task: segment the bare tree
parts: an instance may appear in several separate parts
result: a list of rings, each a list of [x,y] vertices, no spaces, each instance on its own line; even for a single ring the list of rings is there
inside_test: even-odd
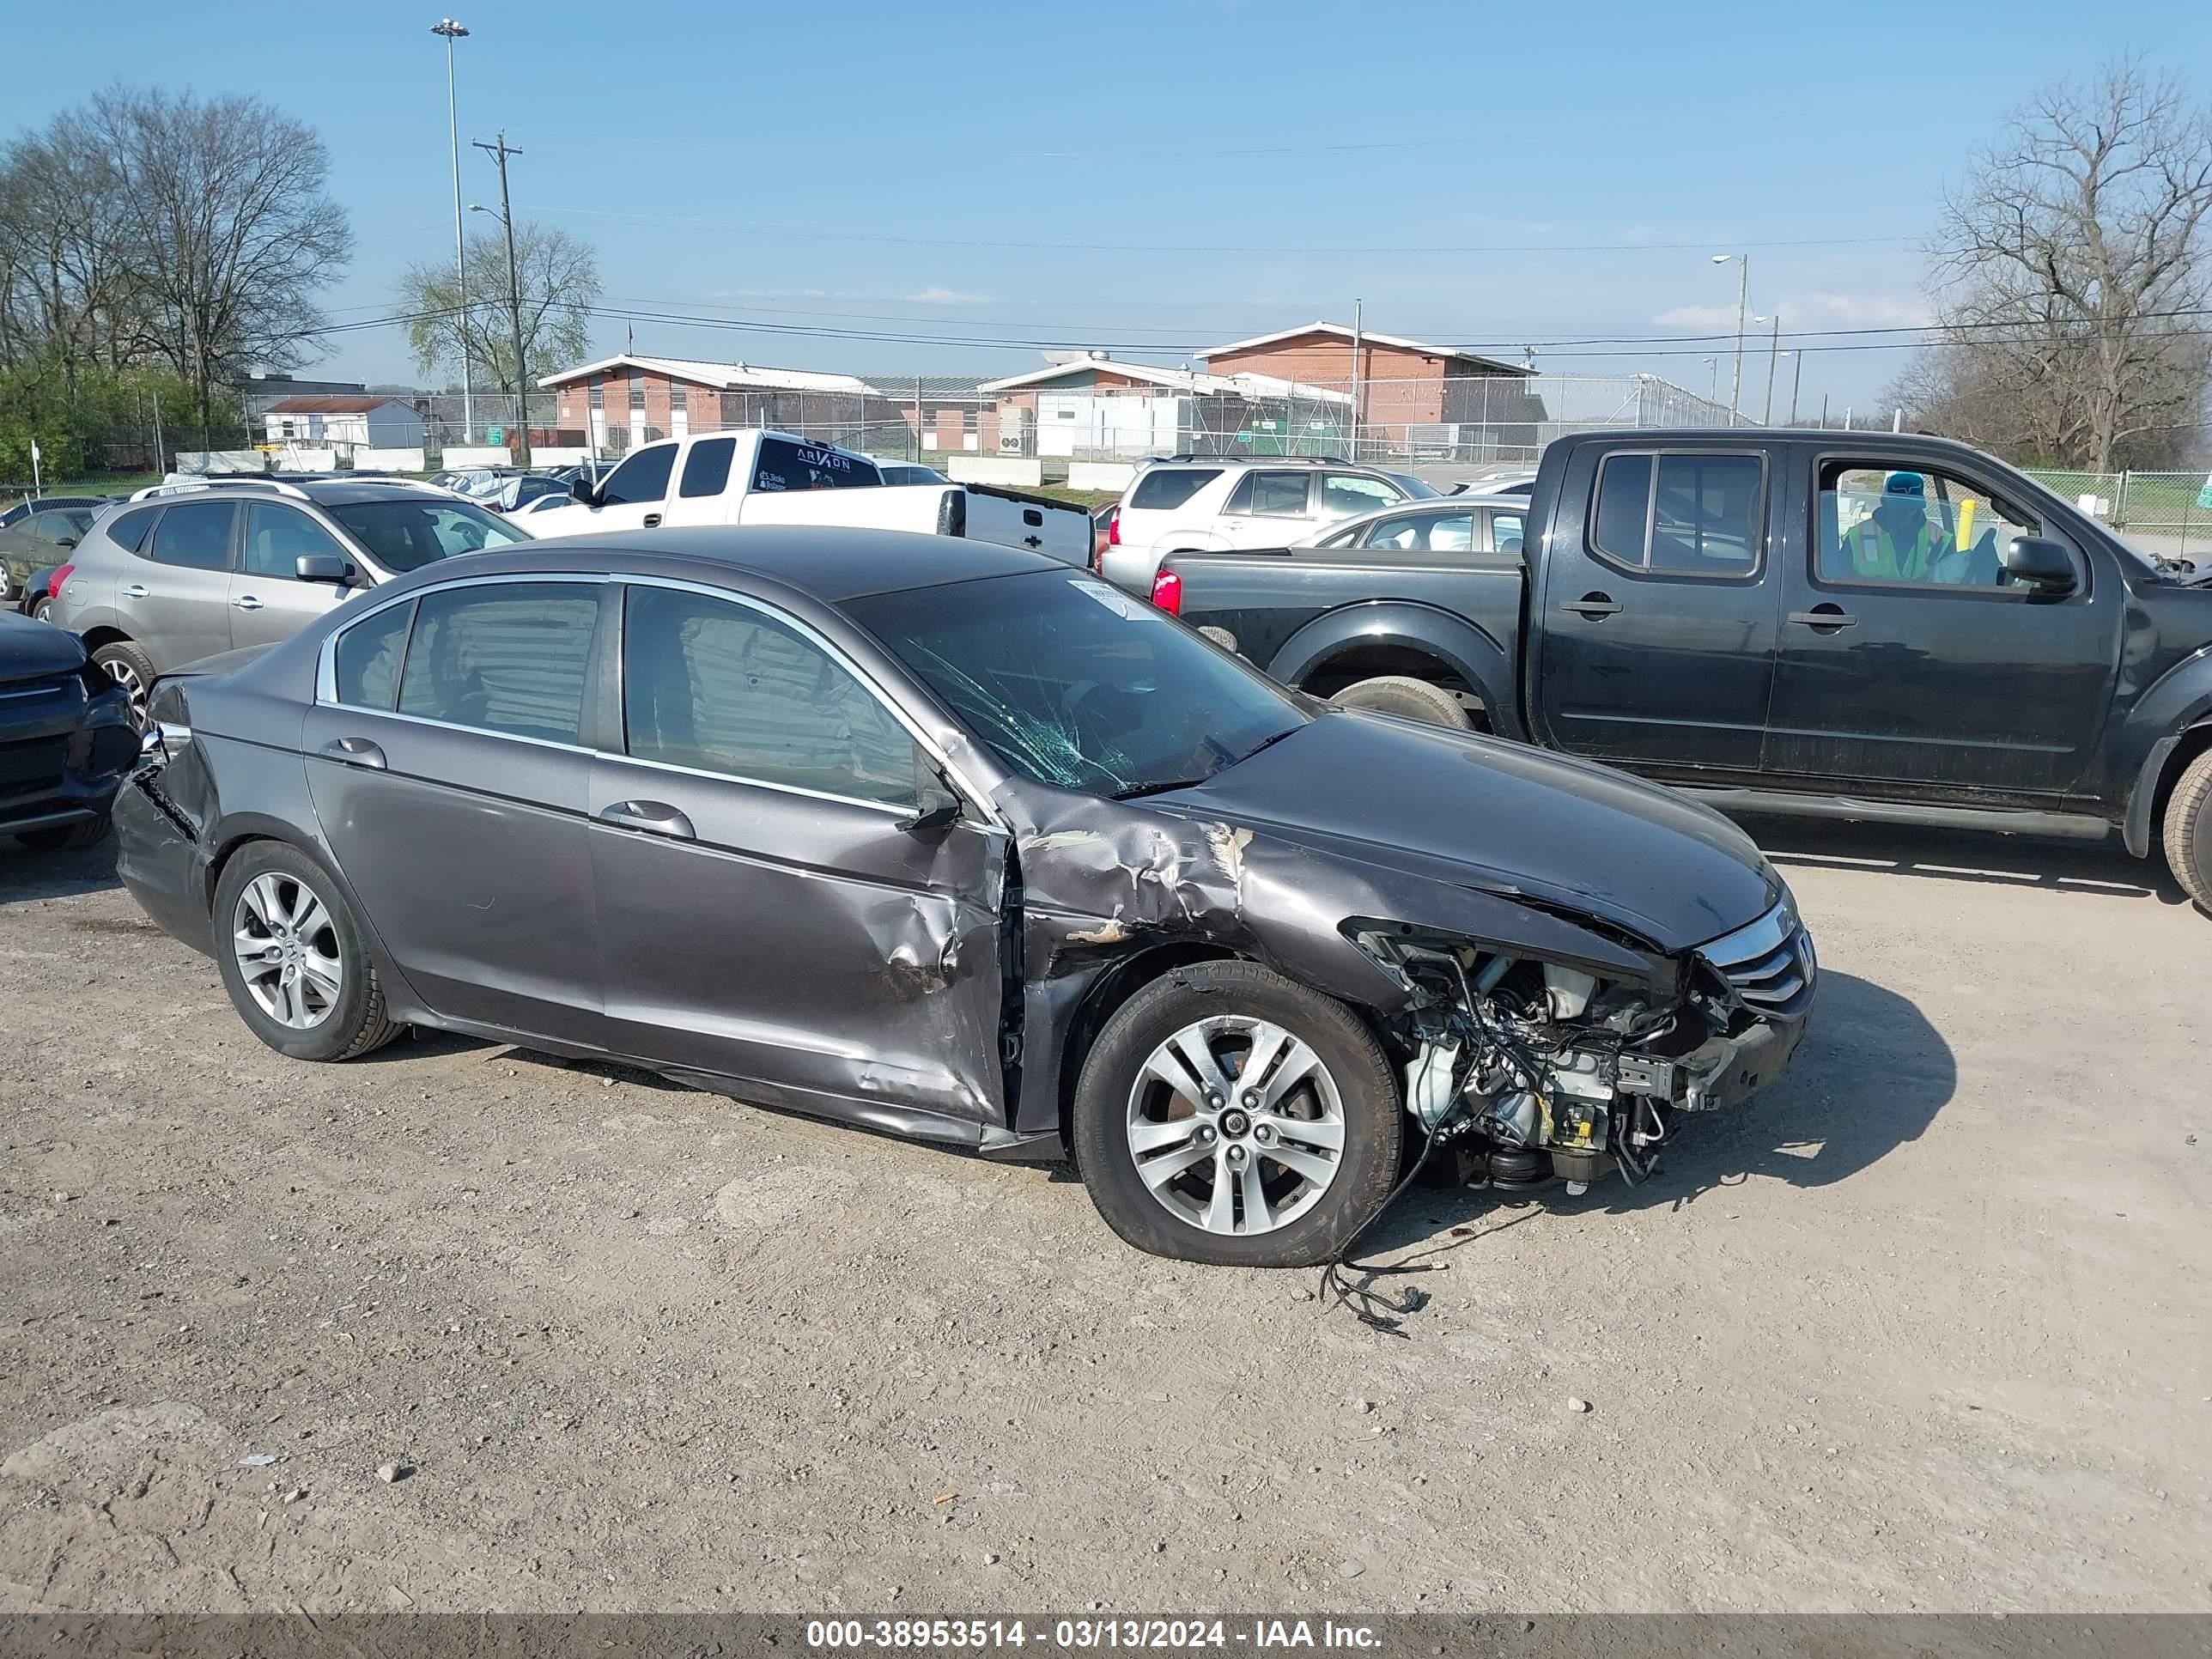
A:
[[[2204,311],[2212,284],[2212,117],[2176,82],[2127,61],[2105,70],[2093,84],[2061,83],[2041,90],[2010,117],[2006,131],[1945,201],[1932,274],[1942,343],[1899,385],[1899,397],[1920,419],[2035,459],[2106,472],[2144,453],[2172,450],[2174,434],[2202,417],[2208,365]]]
[[[518,221],[514,230],[520,300],[524,373],[517,376],[508,303],[509,277],[503,232],[471,238],[466,245],[467,292],[472,298],[464,319],[453,269],[433,262],[413,264],[400,277],[397,298],[405,315],[408,342],[418,368],[428,375],[445,368],[462,375],[465,364],[489,375],[501,390],[513,392],[553,369],[572,365],[588,349],[590,311],[603,294],[593,248],[559,228]]]
[[[329,155],[313,130],[251,96],[228,95],[202,101],[187,94],[117,88],[95,98],[88,121],[119,177],[120,223],[136,263],[145,348],[191,382],[204,445],[207,442],[218,389],[258,366],[288,368],[309,359],[322,317],[315,295],[343,274],[353,240],[343,208],[325,193]]]

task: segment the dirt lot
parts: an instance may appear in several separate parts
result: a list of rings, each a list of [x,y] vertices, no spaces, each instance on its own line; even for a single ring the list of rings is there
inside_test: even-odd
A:
[[[1316,1276],[1184,1268],[1123,1249],[1070,1182],[767,1114],[647,1079],[428,1036],[341,1068],[287,1063],[246,1036],[205,962],[145,925],[99,850],[57,859],[0,852],[0,1606],[9,1608],[838,1609],[1613,1609],[2212,1608],[2212,1330],[2207,1324],[2212,1123],[2203,1033],[2212,926],[2120,853],[1893,832],[1756,825],[1796,884],[1827,970],[1814,1030],[1783,1085],[1742,1113],[1691,1126],[1652,1185],[1506,1206],[1482,1194],[1415,1196],[1383,1224],[1384,1256],[1426,1263],[1427,1304],[1395,1341],[1311,1299]]]

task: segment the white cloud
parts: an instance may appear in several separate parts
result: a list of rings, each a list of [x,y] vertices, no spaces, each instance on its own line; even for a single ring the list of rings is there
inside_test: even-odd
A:
[[[1785,329],[1815,321],[1844,326],[1917,326],[1929,320],[1926,305],[1918,299],[1887,295],[1857,295],[1819,292],[1785,297],[1780,303]]]
[[[988,295],[955,290],[933,285],[903,297],[910,302],[935,305],[970,305],[988,302]]]
[[[1734,307],[1689,306],[1677,307],[1658,314],[1652,319],[1654,324],[1710,331],[1726,329],[1733,331],[1738,313]]]

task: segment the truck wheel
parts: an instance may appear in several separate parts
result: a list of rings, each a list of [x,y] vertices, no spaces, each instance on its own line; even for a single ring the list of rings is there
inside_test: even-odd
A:
[[[1346,687],[1330,698],[1334,703],[1343,708],[1367,709],[1455,729],[1467,730],[1471,723],[1466,711],[1453,695],[1435,684],[1407,676],[1389,675],[1370,678]]]
[[[2168,864],[2189,897],[2200,908],[2212,912],[2212,749],[2196,756],[2178,780],[2166,810],[2163,830],[2164,848]]]
[[[1189,1261],[1250,1267],[1303,1267],[1333,1259],[1376,1213],[1398,1176],[1405,1114],[1395,1073],[1376,1038],[1347,1007],[1251,962],[1215,960],[1173,969],[1141,988],[1109,1018],[1084,1063],[1073,1104],[1073,1141],[1078,1169],[1101,1216],[1118,1236],[1139,1249]]]

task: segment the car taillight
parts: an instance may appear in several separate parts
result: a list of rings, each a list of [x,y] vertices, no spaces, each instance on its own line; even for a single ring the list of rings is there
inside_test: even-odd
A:
[[[47,594],[50,599],[58,599],[62,587],[73,573],[74,563],[66,563],[53,570],[50,575],[47,585]]]
[[[1152,601],[1156,607],[1170,615],[1179,615],[1182,600],[1182,582],[1179,574],[1170,569],[1161,569],[1154,577],[1151,596]]]
[[[1107,541],[1109,546],[1118,546],[1121,544],[1119,526],[1119,514],[1117,507],[1109,516]]]

